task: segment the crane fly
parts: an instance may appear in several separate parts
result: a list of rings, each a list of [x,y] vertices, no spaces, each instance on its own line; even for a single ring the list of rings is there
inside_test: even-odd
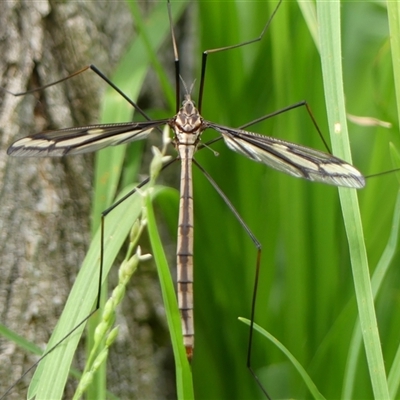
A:
[[[181,101],[179,58],[171,19],[169,1],[168,5],[176,68],[176,115],[166,119],[111,124],[91,125],[38,133],[18,140],[8,148],[7,154],[14,157],[60,157],[97,151],[108,146],[113,146],[146,139],[152,131],[167,124],[172,132],[172,143],[178,154],[176,159],[181,162],[180,185],[180,195],[177,242],[177,294],[186,353],[189,360],[193,358],[194,340],[193,292],[193,198],[192,167],[193,163],[203,170],[194,158],[196,152],[202,145],[202,135],[207,129],[216,130],[228,148],[250,159],[295,177],[336,186],[359,189],[365,187],[365,180],[362,174],[350,164],[330,154],[286,141],[247,131],[243,129],[224,126],[203,118],[201,113],[207,56],[214,52],[229,50],[261,40],[282,1],[280,0],[276,8],[266,24],[260,36],[256,39],[240,44],[207,51],[203,53],[203,58],[197,106],[192,99],[190,90],[185,89],[183,101]],[[307,104],[303,102],[268,115],[262,119],[266,119],[296,107],[305,106],[309,112]],[[105,79],[98,69],[90,65],[77,73],[90,69]],[[255,303],[254,291],[251,314],[253,323]],[[249,353],[251,349],[251,325],[250,332]],[[310,112],[311,119],[319,132],[319,130]],[[112,83],[107,80],[113,88],[120,92]],[[61,81],[56,81],[48,87]]]
[[[207,129],[213,129],[220,133],[227,146],[231,149],[251,159],[293,176],[337,186],[356,188],[364,188],[365,182],[363,175],[351,165],[329,154],[278,139],[220,125],[203,119],[190,96],[186,94],[182,106],[176,115],[170,119],[137,123],[112,124],[111,126],[95,125],[41,133],[21,139],[12,144],[7,151],[8,155],[20,157],[38,157],[53,156],[57,157],[94,151],[112,145],[117,145],[143,139],[156,127],[168,124],[173,132],[173,143],[181,163],[179,219],[178,228],[177,263],[178,279],[177,277],[179,306],[181,313],[184,342],[188,358],[192,358],[194,343],[193,306],[193,202],[192,167],[193,157],[200,142],[202,133]]]

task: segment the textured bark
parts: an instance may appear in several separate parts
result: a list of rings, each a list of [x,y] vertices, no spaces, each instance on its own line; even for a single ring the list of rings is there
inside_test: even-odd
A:
[[[24,159],[8,158],[6,148],[16,139],[42,130],[95,123],[98,115],[100,93],[104,86],[103,82],[90,71],[82,75],[38,93],[18,97],[0,91],[0,170],[1,184],[0,233],[1,237],[0,260],[0,315],[1,323],[44,349],[61,312],[89,243],[89,219],[93,156],[80,156],[62,159]],[[21,0],[0,3],[0,86],[12,92],[20,92],[47,84],[63,77],[90,63],[95,63],[106,75],[113,69],[132,34],[132,24],[124,1],[68,1],[62,2]],[[145,273],[129,294],[121,316],[122,336],[118,339],[110,358],[110,389],[123,398],[162,398],[175,390],[167,383],[169,374],[163,373],[166,350],[154,351],[154,335],[165,335],[165,329],[158,320],[159,293],[154,293],[154,273]],[[0,394],[34,362],[35,357],[21,350],[14,344],[0,338]],[[29,376],[15,388],[8,398],[22,398],[26,392]]]

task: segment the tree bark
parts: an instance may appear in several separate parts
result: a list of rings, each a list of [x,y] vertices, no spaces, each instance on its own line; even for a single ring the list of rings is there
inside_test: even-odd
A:
[[[1,137],[0,167],[1,185],[0,232],[1,237],[0,260],[0,318],[2,324],[44,349],[60,314],[88,246],[90,226],[89,222],[93,155],[58,159],[19,159],[6,156],[6,149],[14,140],[40,131],[88,124],[97,122],[100,94],[105,85],[94,73],[87,72],[63,83],[39,92],[19,97],[0,91],[0,131]],[[96,64],[106,75],[112,70],[132,36],[132,22],[124,1],[72,1],[58,2],[48,1],[34,2],[21,0],[0,3],[0,86],[11,92],[21,92],[45,85],[67,76],[90,63]],[[124,306],[122,322],[127,331],[117,342],[110,357],[110,389],[122,398],[160,398],[173,396],[174,386],[167,371],[165,349],[158,353],[154,348],[154,326],[162,330],[159,322],[154,323],[154,310],[160,303],[159,294],[154,301],[154,277],[146,273],[127,297],[132,303]],[[0,395],[38,358],[22,350],[13,343],[0,338]],[[8,399],[25,396],[30,375],[14,388]],[[71,398],[71,391],[66,391],[65,398]]]

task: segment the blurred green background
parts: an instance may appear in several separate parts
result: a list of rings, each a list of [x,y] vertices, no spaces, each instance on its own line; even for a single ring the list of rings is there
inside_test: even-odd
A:
[[[336,188],[308,182],[286,176],[231,152],[222,142],[212,146],[219,154],[218,158],[206,149],[195,155],[229,198],[263,246],[255,321],[278,338],[304,366],[324,396],[333,399],[341,398],[346,375],[346,365],[357,315],[349,256]],[[248,328],[237,320],[239,316],[250,318],[251,301],[254,282],[257,251],[254,245],[228,208],[200,172],[194,169],[195,210],[195,353],[192,365],[196,399],[247,399],[264,398],[246,367]],[[307,100],[323,133],[328,136],[319,54],[297,2],[284,1],[262,41],[240,49],[209,55],[202,112],[205,119],[232,127],[236,127],[301,100]],[[373,117],[392,123],[392,128],[366,127],[349,123],[350,136],[354,165],[367,175],[392,169],[388,142],[399,146],[398,130],[386,7],[383,2],[343,1],[342,6],[342,34],[344,81],[347,110],[352,115]],[[276,1],[190,1],[194,35],[193,52],[181,54],[182,64],[189,63],[197,67],[193,98],[197,100],[202,51],[245,41],[258,36],[276,6]],[[388,241],[398,187],[397,178],[393,175],[367,179],[367,187],[358,193],[371,274]],[[309,398],[310,394],[294,368],[276,347],[256,334],[253,346],[253,366],[272,398]],[[380,334],[388,372],[398,348],[400,325],[398,283],[400,279],[397,254],[376,302]],[[249,130],[323,150],[323,145],[305,109],[300,108],[253,126]],[[168,224],[173,238],[176,234],[178,206],[176,192],[168,191],[157,200],[160,219]],[[362,349],[358,360],[352,398],[365,399],[373,397],[365,356]],[[170,101],[165,110],[155,109],[146,110],[154,119],[174,115],[174,103]],[[170,97],[174,90],[173,81],[165,85]],[[203,142],[217,135],[206,131]],[[193,77],[182,75],[189,86]],[[144,27],[152,21],[143,20]]]

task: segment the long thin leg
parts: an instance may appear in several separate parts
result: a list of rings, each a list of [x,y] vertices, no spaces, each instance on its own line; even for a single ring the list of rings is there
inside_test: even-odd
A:
[[[253,376],[260,388],[268,399],[271,400],[271,398],[262,384],[257,375],[251,366],[252,344],[253,340],[254,324],[257,294],[258,285],[261,260],[262,247],[261,244],[250,229],[231,202],[214,180],[202,166],[195,160],[193,160],[193,164],[197,166],[226,204],[240,224],[244,229],[254,244],[257,250],[257,255],[255,273],[254,285],[251,305],[249,337],[247,359],[247,367]]]
[[[260,41],[263,37],[269,26],[280,6],[283,0],[279,0],[277,5],[272,14],[268,20],[261,33],[258,37],[248,41],[233,45],[224,47],[207,50],[203,52],[202,61],[201,74],[199,92],[198,105],[198,109],[201,114],[205,80],[206,66],[208,54],[220,52],[233,49],[238,48]]]
[[[5,399],[17,384],[22,381],[27,374],[39,365],[39,363],[57,348],[62,343],[66,340],[78,329],[89,320],[94,313],[99,309],[103,274],[104,251],[105,231],[105,218],[109,213],[135,193],[139,189],[149,182],[149,178],[144,180],[128,193],[107,209],[102,212],[101,219],[101,234],[100,257],[100,261],[98,285],[98,290],[96,304],[93,310],[81,321],[67,334],[55,344],[21,375],[21,377],[10,386],[5,393],[0,396],[0,400]],[[169,161],[162,167],[161,171],[167,168],[178,160],[178,158]]]
[[[140,113],[146,120],[150,121],[151,119],[141,108],[120,89],[108,78],[94,65],[90,64],[71,74],[54,82],[52,82],[43,86],[23,92],[14,93],[4,88],[0,88],[3,91],[16,97],[22,96],[40,91],[66,81],[72,78],[81,74],[90,69],[95,73],[109,85],[119,94],[130,104],[134,107],[136,111]],[[161,133],[163,132],[157,126],[157,130]]]
[[[307,101],[301,101],[273,112],[265,115],[249,122],[238,127],[237,129],[243,129],[273,117],[300,107],[306,107],[306,109],[327,151],[331,153],[330,148],[323,135],[313,115],[310,107]],[[209,141],[204,144],[199,144],[199,150],[221,140],[223,137],[218,137]],[[393,172],[398,170],[393,170],[377,174],[377,176],[389,172]],[[370,177],[375,176],[374,174]]]
[[[238,127],[237,129],[243,129],[273,117],[300,107],[305,107],[320,137],[323,142],[326,149],[331,154],[330,148],[323,136],[321,131],[313,115],[310,107],[306,101],[301,101],[273,112],[265,115],[249,122]],[[216,142],[222,140],[221,136],[207,142],[204,144],[200,144],[198,150],[202,149],[203,147],[207,147]]]
[[[292,110],[301,107],[305,107],[312,122],[320,137],[323,142],[326,149],[330,154],[331,152],[330,148],[325,139],[317,123],[309,105],[305,100],[296,103],[288,106],[268,114],[251,121],[239,127],[239,129],[243,129],[278,115]]]

